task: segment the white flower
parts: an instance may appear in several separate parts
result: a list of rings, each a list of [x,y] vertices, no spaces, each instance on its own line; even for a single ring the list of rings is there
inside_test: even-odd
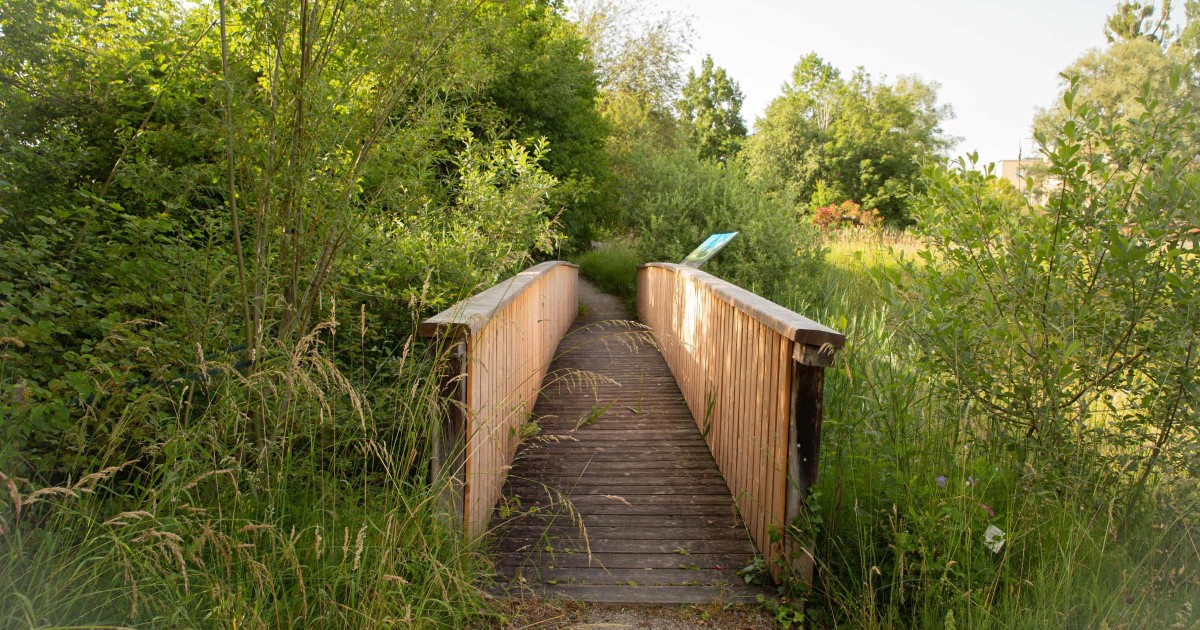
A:
[[[999,553],[1005,544],[1005,532],[990,523],[984,533],[984,544],[995,553]]]

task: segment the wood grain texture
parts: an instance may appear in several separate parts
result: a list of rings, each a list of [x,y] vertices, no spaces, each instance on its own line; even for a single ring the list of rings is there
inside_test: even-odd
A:
[[[558,343],[577,315],[578,268],[572,264],[556,261],[541,263],[421,323],[422,334],[453,340],[465,337],[466,355],[462,362],[465,373],[462,406],[465,417],[465,437],[462,445],[463,455],[462,516],[465,533],[472,538],[485,532],[511,463],[522,427],[527,421]]]
[[[789,471],[789,458],[795,458],[793,422],[796,403],[797,370],[821,370],[797,363],[798,356],[809,357],[811,363],[831,359],[834,350],[845,344],[841,334],[745,290],[700,271],[679,265],[652,263],[638,267],[638,309],[641,320],[651,328],[696,423],[725,480],[758,550],[770,563],[789,553],[771,534],[783,531],[790,511],[794,517],[795,489],[808,487],[798,478],[795,463]],[[800,437],[815,445],[814,438],[807,429]],[[821,394],[808,388],[799,395],[803,398]],[[814,419],[801,419],[819,428],[819,412]],[[815,457],[799,457],[810,465],[815,461]]]
[[[477,332],[493,318],[505,310],[510,303],[521,296],[544,275],[556,273],[559,267],[568,267],[576,270],[577,276],[578,265],[563,261],[548,261],[536,265],[469,298],[457,303],[438,314],[421,322],[420,333],[424,338],[442,335],[463,336]],[[553,302],[567,296],[554,296]],[[543,300],[539,296],[538,303],[543,304]]]
[[[677,264],[653,262],[640,265],[639,270],[650,268],[664,269],[700,284],[734,307],[789,339],[806,345],[819,346],[827,343],[836,348],[844,347],[845,339],[843,334],[814,321],[742,288],[697,269]]]
[[[732,496],[663,357],[644,329],[628,321],[631,316],[619,300],[580,282],[580,296],[583,312],[562,342],[534,411],[542,432],[520,445],[494,518],[493,551],[502,578],[496,590],[509,595],[535,595],[617,603],[686,603],[752,601],[765,591],[746,584],[735,572],[753,561],[755,548],[735,509]],[[698,372],[689,378],[704,380]]]

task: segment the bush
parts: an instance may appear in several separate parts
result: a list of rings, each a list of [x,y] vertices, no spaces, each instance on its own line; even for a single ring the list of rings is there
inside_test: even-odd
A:
[[[637,240],[638,257],[644,261],[680,262],[711,234],[737,231],[741,233],[706,266],[705,270],[756,293],[778,301],[794,293],[811,301],[816,295],[814,283],[821,268],[824,254],[811,224],[800,220],[797,210],[784,205],[749,180],[737,164],[727,166],[701,160],[692,149],[683,147],[663,151],[639,150],[635,146],[616,161],[624,171],[614,179],[620,184],[616,201],[625,211],[625,221]]]
[[[909,323],[922,340],[930,367],[943,375],[950,391],[986,411],[997,422],[991,433],[1027,453],[1043,482],[1064,488],[1082,484],[1105,484],[1125,508],[1160,464],[1200,473],[1193,455],[1200,438],[1200,395],[1194,377],[1200,328],[1200,265],[1196,265],[1197,234],[1190,229],[1200,221],[1200,174],[1194,168],[1190,134],[1194,124],[1191,106],[1170,108],[1162,99],[1144,94],[1145,113],[1121,123],[1108,123],[1088,107],[1072,108],[1074,89],[1064,97],[1068,119],[1056,138],[1042,138],[1051,176],[1059,181],[1046,206],[1030,206],[998,193],[989,174],[961,161],[954,170],[928,169],[928,192],[918,205],[919,228],[930,247],[921,265],[910,265]]]
[[[633,245],[623,240],[604,243],[600,248],[586,252],[577,258],[581,273],[596,284],[602,290],[617,294],[630,302],[636,299],[637,268],[641,261]]]
[[[799,524],[804,535],[815,536],[819,578],[805,613],[817,627],[992,627],[1035,628],[1065,626],[1192,627],[1200,618],[1192,606],[1200,595],[1193,541],[1200,531],[1200,500],[1192,473],[1178,470],[1151,482],[1142,508],[1126,517],[1113,494],[1091,483],[1058,488],[1040,459],[1029,459],[997,433],[982,406],[963,402],[956,391],[943,386],[944,373],[928,370],[920,359],[924,337],[908,333],[884,297],[892,287],[876,283],[898,269],[897,248],[911,249],[913,244],[872,239],[839,240],[820,286],[828,299],[812,315],[847,334],[847,346],[838,353],[836,369],[826,371],[820,480],[809,517]],[[1002,531],[1004,544],[998,552],[987,545],[987,530],[993,526]]]
[[[877,209],[863,209],[860,204],[847,200],[839,204],[830,204],[818,207],[814,212],[812,218],[813,223],[824,232],[830,231],[845,227],[871,229],[879,227],[882,223],[882,217]]]

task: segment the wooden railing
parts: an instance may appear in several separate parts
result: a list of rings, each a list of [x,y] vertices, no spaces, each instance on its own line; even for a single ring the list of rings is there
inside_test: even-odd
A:
[[[764,559],[776,566],[781,559],[798,569],[805,580],[811,580],[813,555],[785,537],[771,535],[772,531],[784,534],[786,525],[798,516],[809,488],[816,482],[823,394],[823,368],[832,364],[834,352],[845,344],[843,335],[750,292],[694,268],[668,263],[652,263],[639,267],[637,282],[638,315],[649,326],[731,491],[750,534]]]
[[[472,537],[483,533],[500,494],[507,471],[512,462],[522,425],[526,422],[558,344],[578,313],[578,266],[569,263],[556,261],[541,263],[422,322],[420,334],[440,340],[434,346],[449,354],[448,368],[443,371],[443,397],[449,401],[447,412],[439,426],[433,457],[433,475],[450,477],[447,498],[455,518],[461,518],[465,532]]]

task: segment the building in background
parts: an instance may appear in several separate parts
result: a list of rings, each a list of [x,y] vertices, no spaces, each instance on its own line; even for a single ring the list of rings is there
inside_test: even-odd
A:
[[[1040,159],[1009,159],[998,162],[998,174],[1000,178],[1007,180],[1020,191],[1025,192],[1026,186],[1025,178],[1037,175],[1039,167],[1044,168],[1044,162]]]
[[[1047,177],[1047,162],[1041,157],[1031,137],[1020,141],[1017,159],[1000,160],[997,164],[996,174],[1002,179],[1007,180],[1033,204],[1044,205],[1048,199],[1047,190],[1053,187],[1053,179]]]

